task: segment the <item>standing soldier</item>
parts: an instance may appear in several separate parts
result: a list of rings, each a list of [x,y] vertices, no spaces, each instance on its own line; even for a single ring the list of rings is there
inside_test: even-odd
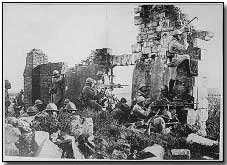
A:
[[[173,36],[173,37],[169,44],[169,53],[170,63],[167,64],[170,69],[170,74],[169,89],[169,93],[170,97],[174,97],[173,94],[174,96],[173,90],[176,79],[177,73],[177,66],[184,61],[187,60],[188,64],[188,70],[189,76],[196,76],[196,74],[191,72],[190,67],[190,56],[187,54],[185,54],[186,50],[187,50],[189,45],[187,41],[187,34],[185,33],[181,33],[183,32],[179,30],[175,30]]]
[[[24,106],[24,92],[22,89],[20,92],[16,97],[16,102],[14,110],[16,115],[16,116],[20,115],[21,112],[23,112],[25,107]]]
[[[8,89],[11,89],[11,83],[7,80],[5,80],[5,115],[9,114],[8,113],[8,108],[10,105],[10,100],[8,92]]]
[[[59,71],[55,70],[53,71],[52,82],[52,88],[50,89],[51,97],[51,101],[56,105],[59,109],[61,105],[64,98],[65,87],[65,83],[64,76],[59,73]]]
[[[24,107],[24,92],[22,89],[20,92],[16,97],[16,102],[18,106]]]

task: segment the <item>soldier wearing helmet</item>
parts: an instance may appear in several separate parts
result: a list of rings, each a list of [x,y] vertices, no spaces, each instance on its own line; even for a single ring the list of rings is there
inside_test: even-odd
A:
[[[97,93],[96,89],[95,89],[92,87],[94,83],[94,80],[91,78],[87,78],[85,82],[85,84],[82,90],[82,97],[84,102],[87,106],[91,108],[95,108],[95,110],[102,110],[102,106],[97,103],[95,99]]]
[[[127,101],[126,98],[123,97],[119,100],[121,101],[116,104],[116,108],[113,112],[112,115],[113,113],[113,117],[119,121],[119,124],[121,124],[127,121],[128,118],[130,113],[130,108],[128,104],[127,105]]]
[[[40,100],[35,100],[35,102],[33,106],[28,107],[27,112],[21,115],[21,117],[23,117],[34,116],[40,112],[42,112],[43,108],[42,110],[43,106],[43,102]]]
[[[8,108],[10,105],[11,104],[9,95],[8,90],[11,89],[11,82],[10,84],[9,80],[5,80],[5,113],[7,116],[8,112]]]
[[[133,104],[135,104],[137,102],[137,98],[141,96],[145,98],[147,100],[145,101],[144,102],[146,107],[148,107],[151,102],[151,99],[149,94],[150,90],[148,86],[144,83],[141,83],[139,86],[137,91],[133,100]]]
[[[139,96],[136,101],[136,103],[133,108],[131,114],[134,118],[134,120],[145,119],[149,114],[150,112],[151,111],[146,108],[145,107],[145,103],[146,99],[142,96]]]
[[[55,103],[59,109],[62,103],[65,91],[65,83],[64,76],[60,74],[58,70],[54,70],[53,72],[52,81],[52,86],[50,90],[50,92],[52,95],[52,99],[53,103]]]
[[[187,41],[187,34],[185,33],[181,33],[183,32],[179,30],[175,30],[172,35],[173,37],[169,44],[168,49],[169,49],[168,53],[171,54],[169,62],[167,65],[168,65],[170,72],[169,90],[169,94],[173,99],[174,95],[174,91],[173,90],[176,79],[177,73],[177,66],[184,61],[187,61],[188,75],[189,76],[197,76],[197,74],[192,72],[191,73],[190,64],[190,57],[189,55],[185,53],[188,48],[189,45]]]
[[[67,112],[71,113],[77,111],[78,110],[75,104],[68,99],[65,99],[64,104],[64,106],[61,112]]]
[[[68,102],[64,108],[65,110],[71,113],[72,113],[78,110],[76,107],[76,106],[73,102],[69,102],[69,104]]]
[[[46,107],[45,112],[47,112],[49,116],[51,116],[55,118],[57,118],[58,109],[56,105],[53,103],[49,103]]]

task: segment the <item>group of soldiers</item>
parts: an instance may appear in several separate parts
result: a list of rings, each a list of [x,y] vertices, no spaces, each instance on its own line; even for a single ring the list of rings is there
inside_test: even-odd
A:
[[[154,104],[146,93],[146,86],[143,84],[141,84],[135,98],[132,102],[131,106],[127,105],[127,101],[125,98],[121,98],[114,107],[113,114],[119,121],[121,123],[129,122],[133,122],[137,120],[146,119],[146,120],[151,117],[151,114],[155,115],[153,111],[155,109]],[[187,35],[179,30],[176,30],[170,43],[169,44],[169,63],[167,64],[170,69],[170,77],[169,86],[162,87],[161,91],[160,100],[164,100],[164,102],[170,102],[175,95],[173,90],[176,79],[176,73],[177,67],[182,61],[187,60],[189,66],[190,66],[190,56],[186,54],[180,54],[187,50],[189,46],[187,42]],[[83,89],[81,93],[81,100],[85,106],[97,111],[106,111],[106,106],[104,105],[103,98],[104,94],[96,89],[96,85],[97,81],[91,78],[87,78],[84,85]],[[51,102],[55,104],[58,109],[64,109],[68,106],[65,106],[70,103],[71,107],[75,107],[73,111],[77,110],[76,105],[66,99],[64,102],[64,93],[67,89],[67,86],[65,86],[64,75],[60,74],[58,70],[54,70],[52,78],[52,86],[50,90],[51,98]],[[22,116],[28,116],[36,114],[43,110],[42,101],[40,100],[36,100],[34,106],[30,107],[26,110],[24,114],[20,114]],[[23,107],[24,107],[23,101],[23,91],[21,91],[17,98],[17,105]],[[165,106],[158,107],[158,109],[162,111],[158,113],[166,114],[169,118],[173,118],[170,116],[168,116],[170,114]],[[189,67],[188,71],[190,76],[195,76],[195,73],[192,73]],[[102,79],[103,74],[98,74],[99,81]],[[55,112],[56,110],[50,110],[46,108],[46,111]],[[6,101],[6,107],[9,107],[7,100]],[[62,107],[63,102],[66,104]],[[18,118],[20,113],[17,113]],[[167,103],[163,104],[167,105]]]
[[[91,78],[87,78],[81,93],[81,101],[83,102],[84,108],[92,112],[104,112],[109,111],[112,116],[117,120],[119,124],[125,124],[137,122],[142,121],[149,124],[150,121],[155,122],[158,127],[161,127],[161,132],[165,127],[165,123],[174,118],[170,112],[167,105],[170,101],[169,96],[169,91],[167,86],[161,87],[161,93],[160,97],[158,101],[161,101],[164,106],[156,106],[157,102],[152,102],[147,88],[145,84],[141,84],[136,94],[135,98],[132,102],[131,106],[127,104],[127,100],[125,98],[117,99],[112,107],[109,110],[104,102],[108,100],[105,94],[105,90],[101,89],[97,89],[97,81]],[[40,100],[36,100],[33,106],[29,107],[23,112],[15,111],[17,117],[29,117],[33,116],[36,120],[39,117],[36,116],[49,116],[57,120],[61,118],[62,114],[66,113],[70,115],[75,114],[82,113],[84,112],[79,111],[76,105],[68,99],[63,100],[64,105],[62,107],[61,102],[63,98],[63,91],[62,87],[63,82],[63,78],[58,71],[54,71],[53,74],[52,87],[50,91],[52,95],[52,102],[50,103],[44,109],[44,103]],[[23,106],[23,91],[21,91],[16,98],[17,102],[20,103],[20,106]]]

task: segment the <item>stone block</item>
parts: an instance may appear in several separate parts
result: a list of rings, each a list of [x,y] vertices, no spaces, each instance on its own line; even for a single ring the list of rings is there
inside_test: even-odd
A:
[[[188,149],[172,149],[171,151],[171,155],[173,160],[189,160],[191,157],[190,150]]]

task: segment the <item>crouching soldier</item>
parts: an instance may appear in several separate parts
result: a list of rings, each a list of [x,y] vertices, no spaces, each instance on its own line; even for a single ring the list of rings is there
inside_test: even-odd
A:
[[[42,111],[43,103],[41,100],[36,100],[34,106],[28,107],[27,112],[23,113],[20,117],[27,117],[32,115],[33,116],[34,116],[40,112]]]
[[[137,101],[132,110],[130,119],[134,121],[133,122],[138,120],[145,119],[146,119],[150,112],[151,111],[146,108],[145,107],[145,103],[146,99],[144,97],[140,96],[137,99]]]
[[[43,119],[41,123],[42,130],[48,132],[49,132],[50,136],[53,133],[57,132],[59,128],[59,127],[57,119],[57,115],[58,111],[57,106],[53,103],[49,103],[46,108],[45,110],[46,114]]]
[[[76,113],[78,110],[73,102],[72,102],[68,99],[67,98],[64,102],[64,106],[62,110],[59,112],[58,119],[59,122],[70,122],[73,115],[76,114]]]
[[[119,124],[121,124],[127,121],[128,118],[130,113],[130,108],[128,104],[127,106],[127,100],[125,98],[121,98],[120,102],[118,104],[117,102],[116,108],[112,113],[113,117],[119,121]]]
[[[95,97],[97,92],[96,91],[92,86],[93,86],[94,80],[91,78],[87,78],[85,82],[85,84],[82,91],[82,97],[85,104],[87,106],[91,108],[93,108],[97,111],[101,111],[102,110],[102,106],[96,102]]]

